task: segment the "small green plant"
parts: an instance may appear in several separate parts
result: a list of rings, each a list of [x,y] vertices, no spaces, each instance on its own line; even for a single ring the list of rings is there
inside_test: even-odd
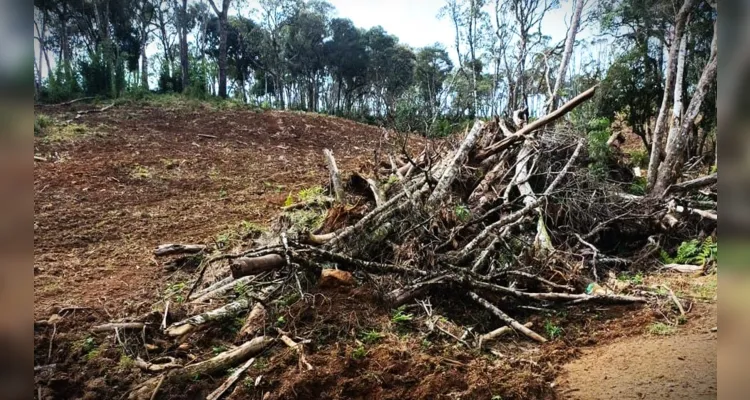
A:
[[[647,187],[647,182],[646,178],[640,177],[636,177],[630,185],[628,189],[628,192],[635,195],[645,195]]]
[[[227,347],[223,345],[220,345],[212,347],[212,351],[214,355],[217,355],[222,353],[226,351],[227,349]]]
[[[625,272],[617,276],[618,281],[629,282],[635,285],[642,285],[644,281],[644,280],[643,276],[641,272],[637,272],[636,274],[632,274]]]
[[[286,322],[286,320],[284,316],[279,316],[276,322],[277,326],[283,326]]]
[[[393,323],[400,324],[405,324],[413,320],[413,314],[405,313],[405,307],[403,306],[395,310],[391,320]]]
[[[665,264],[673,263],[682,264],[704,264],[713,261],[718,261],[718,248],[712,237],[709,236],[702,242],[696,239],[688,241],[682,242],[678,248],[675,257],[670,256],[666,251],[661,250],[660,257]]]
[[[248,377],[243,380],[243,385],[247,388],[249,389],[254,388],[255,384],[254,380],[252,377]]]
[[[238,282],[234,287],[234,292],[238,297],[242,297],[245,296],[248,291],[249,288],[246,282]]]
[[[219,192],[219,198],[220,200],[224,200],[228,198],[228,193],[226,189],[222,188],[221,188]]]
[[[357,360],[363,359],[367,354],[367,352],[364,346],[360,345],[352,351],[351,355],[352,359]]]
[[[632,165],[642,168],[647,168],[649,161],[649,156],[647,151],[643,149],[633,150],[629,151],[629,154]]]
[[[46,128],[52,125],[53,121],[51,117],[43,114],[40,114],[35,117],[34,128],[34,136],[44,136],[46,133]]]
[[[499,395],[493,395],[491,398],[491,400],[503,400],[503,397]]]
[[[183,282],[178,282],[169,285],[165,291],[165,296],[163,297],[169,298],[173,298],[176,302],[180,304],[184,302],[184,297],[182,294],[187,285]]]
[[[323,196],[324,189],[320,186],[314,186],[314,187],[303,189],[298,192],[297,197],[300,202],[316,201],[318,199]]]
[[[428,349],[432,346],[432,342],[426,339],[423,339],[420,344],[423,349]]]
[[[137,179],[147,179],[151,177],[152,176],[150,171],[148,167],[137,164],[132,168],[130,175],[132,178]]]
[[[268,362],[266,358],[258,358],[253,365],[253,369],[254,368],[259,371],[264,371],[268,366]]]
[[[256,237],[267,231],[265,227],[256,223],[244,220],[243,219],[240,226],[241,234],[243,238],[252,237]]]
[[[121,355],[118,365],[121,369],[131,369],[135,364],[134,360],[128,356],[126,355]]]
[[[458,220],[462,222],[467,222],[471,217],[471,213],[467,206],[462,204],[458,205],[457,204],[454,210],[454,213]]]
[[[367,344],[374,343],[378,341],[384,337],[384,335],[374,330],[370,330],[363,333],[362,338],[362,342],[367,343]]]
[[[648,328],[648,332],[653,335],[665,336],[674,334],[676,330],[673,326],[661,322],[657,322],[652,324]]]
[[[544,326],[545,331],[548,337],[552,340],[553,340],[561,336],[562,336],[563,330],[562,328],[556,325],[549,320],[546,320]]]
[[[294,199],[291,192],[290,192],[286,199],[284,203],[284,207],[289,207],[293,205],[294,203]]]

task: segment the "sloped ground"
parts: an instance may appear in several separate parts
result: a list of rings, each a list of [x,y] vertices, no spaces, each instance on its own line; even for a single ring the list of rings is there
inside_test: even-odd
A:
[[[340,119],[309,114],[206,107],[121,105],[102,113],[88,114],[45,137],[35,139],[35,154],[48,160],[35,164],[34,286],[36,320],[44,320],[56,312],[63,317],[52,324],[35,324],[35,366],[55,364],[54,368],[35,373],[36,398],[121,398],[133,384],[147,378],[124,353],[125,347],[139,343],[141,333],[123,335],[124,344],[111,334],[91,334],[90,327],[124,317],[147,314],[176,279],[150,255],[156,245],[167,242],[198,243],[217,241],[240,226],[267,226],[275,219],[288,194],[326,183],[328,173],[322,155],[323,148],[332,148],[342,171],[359,171],[369,167],[384,135],[382,130]],[[226,397],[261,399],[361,398],[366,399],[494,399],[566,398],[584,385],[559,380],[562,365],[587,351],[627,336],[639,342],[652,322],[660,319],[670,304],[654,304],[647,307],[594,306],[517,314],[553,340],[540,346],[510,334],[487,351],[470,350],[443,332],[426,333],[422,310],[413,306],[405,311],[414,315],[411,321],[396,322],[393,311],[382,306],[377,289],[366,283],[357,288],[314,289],[310,298],[293,301],[286,315],[272,315],[275,325],[294,336],[312,340],[306,347],[313,371],[301,371],[295,351],[277,346],[263,353]],[[145,338],[156,354],[198,360],[213,356],[199,351],[212,345],[217,352],[235,337],[229,326],[216,327],[181,344],[150,334]],[[226,378],[220,375],[191,380],[178,387],[163,388],[158,398],[203,398]],[[455,322],[484,332],[500,324],[471,304],[434,304],[464,310],[465,320]],[[75,117],[74,110],[91,108],[77,103],[74,107],[43,107],[37,110],[61,121]],[[687,328],[695,315],[715,315],[715,311],[698,307],[691,311]],[[599,383],[601,376],[579,374]]]
[[[48,158],[51,162],[37,162],[34,169],[35,195],[34,265],[35,269],[35,317],[48,316],[51,306],[72,306],[105,307],[111,313],[140,312],[138,303],[154,296],[165,273],[150,255],[152,248],[166,241],[205,243],[244,221],[266,226],[275,216],[289,194],[314,185],[326,185],[327,171],[321,150],[332,148],[342,171],[356,171],[371,160],[382,136],[381,129],[335,118],[297,113],[261,112],[246,110],[219,111],[209,108],[118,107],[101,114],[89,114],[74,122],[84,126],[71,137],[39,139],[35,142],[36,154]],[[39,110],[61,121],[72,117],[71,109],[46,107]],[[213,135],[217,138],[201,138],[200,134]]]

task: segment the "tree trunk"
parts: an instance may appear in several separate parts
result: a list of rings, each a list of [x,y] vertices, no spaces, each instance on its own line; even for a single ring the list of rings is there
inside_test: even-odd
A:
[[[662,195],[671,184],[676,183],[680,176],[684,161],[686,146],[694,120],[698,114],[703,101],[711,84],[715,81],[717,73],[717,33],[715,24],[710,58],[702,73],[694,94],[687,108],[679,130],[674,130],[671,132],[667,142],[665,159],[658,171],[657,179],[651,191],[652,195],[658,196]]]
[[[147,37],[148,33],[145,31],[141,47],[142,64],[141,65],[141,85],[145,90],[149,91],[148,74],[148,67],[149,69],[148,57],[146,53],[146,49]]]
[[[671,44],[666,72],[665,86],[662,101],[651,141],[652,149],[650,157],[647,179],[649,189],[653,188],[656,183],[660,162],[662,137],[666,126],[667,110],[671,95],[674,88],[678,54],[680,43],[689,13],[693,6],[696,0],[685,0],[677,15],[675,23],[674,38]]]
[[[554,86],[552,90],[552,96],[549,100],[547,110],[548,114],[557,108],[557,98],[566,74],[569,62],[572,55],[576,37],[580,22],[584,0],[576,0],[576,5],[569,32],[566,38],[565,48]]]
[[[223,0],[221,11],[217,7],[214,0],[208,0],[212,8],[213,8],[219,19],[219,28],[220,38],[218,64],[219,70],[218,95],[223,98],[227,98],[227,39],[228,11],[231,0]]]
[[[180,58],[181,74],[182,90],[185,91],[189,85],[189,72],[188,49],[187,31],[185,18],[187,13],[187,0],[182,0],[182,4],[180,12],[183,19],[180,24],[180,33],[179,37],[180,43]]]

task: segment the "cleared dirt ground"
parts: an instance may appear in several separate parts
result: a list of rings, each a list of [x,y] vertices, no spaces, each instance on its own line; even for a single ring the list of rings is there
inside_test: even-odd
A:
[[[35,139],[35,154],[47,160],[34,163],[35,196],[34,253],[35,317],[39,322],[58,312],[63,317],[54,324],[35,324],[35,366],[55,364],[53,369],[35,372],[35,398],[56,399],[66,398],[115,399],[125,395],[131,385],[148,377],[125,359],[111,335],[89,333],[92,325],[150,312],[173,278],[150,254],[156,245],[168,242],[207,243],[245,222],[265,226],[275,220],[288,194],[328,182],[322,150],[331,147],[343,172],[367,169],[383,138],[383,130],[341,119],[311,114],[240,109],[220,110],[210,106],[120,105],[105,112],[85,115],[69,124],[60,124],[92,106],[77,104],[71,107],[40,107],[36,110],[57,120],[49,135]],[[311,372],[300,372],[294,351],[279,347],[264,353],[230,393],[228,398],[279,399],[391,399],[670,398],[652,396],[662,384],[672,384],[682,398],[711,398],[711,376],[697,388],[696,377],[710,375],[711,350],[700,341],[715,326],[715,306],[702,303],[715,301],[715,283],[683,277],[661,276],[647,279],[644,284],[668,283],[678,294],[694,299],[686,323],[663,336],[647,333],[655,321],[664,321],[663,311],[671,307],[668,302],[641,307],[588,306],[546,313],[517,314],[543,331],[545,326],[560,327],[562,334],[541,347],[512,335],[499,342],[491,352],[464,348],[450,337],[424,338],[412,333],[420,326],[396,326],[391,319],[392,310],[383,307],[372,286],[315,291],[313,301],[298,301],[289,307],[283,328],[312,340],[308,361],[316,368]],[[162,390],[158,398],[203,398],[225,379],[216,375]],[[212,354],[197,354],[155,336],[147,338],[159,347],[159,355],[203,359]],[[467,325],[487,323],[471,304],[435,304],[439,307],[464,307]],[[204,347],[211,336],[230,337],[219,329],[194,339]],[[383,335],[374,342],[362,343],[362,333],[375,330]],[[669,376],[653,375],[656,367],[663,368]],[[680,392],[680,383],[689,380],[692,386]],[[676,340],[666,351],[661,344]]]

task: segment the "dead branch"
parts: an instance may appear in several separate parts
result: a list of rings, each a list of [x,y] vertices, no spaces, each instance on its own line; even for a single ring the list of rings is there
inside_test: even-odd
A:
[[[205,324],[237,315],[249,308],[249,303],[247,299],[240,299],[216,309],[197,315],[193,316],[181,321],[172,324],[165,332],[168,336],[177,337],[186,335],[192,332],[198,327]]]
[[[110,323],[96,326],[92,328],[92,332],[104,332],[114,330],[118,330],[131,329],[129,330],[138,329],[143,329],[145,326],[145,324],[141,322],[124,322],[122,323]]]
[[[218,400],[240,377],[254,362],[256,358],[251,358],[241,366],[234,370],[230,376],[215,390],[209,394],[206,398],[206,400]]]
[[[246,319],[238,335],[240,337],[251,337],[261,332],[265,328],[267,317],[267,312],[265,307],[260,302],[256,302],[253,308]]]
[[[682,182],[683,183],[674,184],[668,187],[664,194],[666,195],[674,193],[684,192],[702,188],[708,186],[715,184],[718,180],[718,173],[714,173],[709,175]]]
[[[139,368],[144,371],[153,372],[160,372],[171,369],[182,368],[183,366],[176,358],[170,357],[162,357],[154,359],[150,361],[146,361],[139,357],[137,357],[134,363]]]
[[[178,254],[189,254],[198,253],[206,249],[206,245],[190,244],[163,244],[158,246],[153,252],[155,256],[159,257]]]
[[[477,347],[480,348],[485,344],[489,342],[497,339],[506,334],[515,331],[512,327],[508,326],[504,326],[482,335],[479,338]],[[532,322],[528,322],[522,325],[527,328],[531,328],[534,324]]]
[[[290,338],[286,335],[282,334],[280,338],[288,347],[295,349],[299,357],[300,370],[302,365],[309,371],[313,370],[312,365],[306,360],[303,347],[301,343],[296,343]]]
[[[532,330],[521,324],[490,303],[490,302],[473,292],[469,292],[469,296],[474,300],[487,309],[514,329],[522,333],[528,337],[540,343],[545,343],[547,340],[543,337],[532,331]]]
[[[340,173],[336,164],[336,162],[332,152],[330,149],[324,149],[324,153],[330,174],[330,179],[336,201],[341,202],[344,198],[344,192]]]

